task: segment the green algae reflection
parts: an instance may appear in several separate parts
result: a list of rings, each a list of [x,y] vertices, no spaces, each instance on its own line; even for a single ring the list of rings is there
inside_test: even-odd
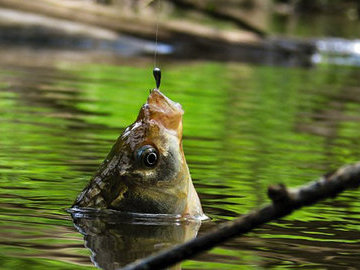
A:
[[[360,100],[359,69],[324,65],[311,69],[269,67],[224,63],[200,62],[196,63],[170,64],[163,68],[163,80],[161,88],[165,94],[182,105],[184,109],[184,148],[189,167],[206,212],[216,222],[231,219],[267,202],[266,189],[268,185],[281,182],[291,186],[301,185],[343,164],[359,160]],[[1,82],[0,89],[0,230],[1,269],[20,269],[32,264],[34,269],[79,269],[92,268],[89,251],[83,247],[83,238],[77,233],[65,211],[95,171],[123,129],[134,121],[140,108],[154,84],[150,68],[102,65],[62,65],[46,69],[16,67],[0,69]],[[253,233],[219,247],[204,255],[183,264],[183,269],[234,269],[235,265],[239,269],[282,269],[290,267],[318,269],[336,264],[350,266],[360,262],[356,255],[360,247],[354,236],[359,234],[360,226],[358,191],[350,191],[340,196],[334,201],[327,201],[298,212],[283,220],[269,224]],[[320,259],[325,256],[331,259],[325,262]]]

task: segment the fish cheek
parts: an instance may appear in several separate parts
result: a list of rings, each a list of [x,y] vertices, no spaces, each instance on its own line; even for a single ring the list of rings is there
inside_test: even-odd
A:
[[[167,155],[162,155],[156,168],[156,179],[153,179],[157,182],[171,183],[173,181],[177,179],[177,176],[180,170],[180,161],[179,157],[176,156],[176,152],[177,153],[175,149],[170,148],[166,154]]]
[[[123,201],[128,190],[128,186],[124,184],[124,177],[120,177],[123,178],[118,182],[115,192],[113,193],[117,195],[111,198],[111,201],[110,205],[111,207],[115,207],[118,205]]]

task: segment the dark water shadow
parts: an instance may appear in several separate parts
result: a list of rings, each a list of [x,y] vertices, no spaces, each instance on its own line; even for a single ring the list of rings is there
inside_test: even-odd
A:
[[[177,215],[162,215],[123,213],[111,210],[105,210],[101,211],[89,209],[70,209],[69,211],[73,219],[74,224],[77,229],[84,237],[85,246],[92,252],[91,259],[95,266],[107,270],[117,269],[138,259],[143,258],[159,251],[195,238],[201,225],[201,221],[182,218]],[[181,269],[181,265],[176,265],[168,269]]]

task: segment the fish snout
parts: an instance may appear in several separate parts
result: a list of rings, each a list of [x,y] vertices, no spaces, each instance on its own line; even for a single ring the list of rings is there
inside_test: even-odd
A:
[[[158,89],[151,90],[151,92],[144,107],[146,111],[145,115],[148,119],[146,120],[154,121],[161,125],[165,128],[170,130],[174,130],[178,135],[178,137],[182,137],[182,116],[184,112],[180,104],[171,100],[161,93]]]

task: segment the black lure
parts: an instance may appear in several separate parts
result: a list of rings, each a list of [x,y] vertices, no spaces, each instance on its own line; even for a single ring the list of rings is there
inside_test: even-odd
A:
[[[156,89],[159,89],[161,82],[161,72],[160,68],[156,67],[155,67],[153,71],[153,75],[155,79],[156,83]]]

